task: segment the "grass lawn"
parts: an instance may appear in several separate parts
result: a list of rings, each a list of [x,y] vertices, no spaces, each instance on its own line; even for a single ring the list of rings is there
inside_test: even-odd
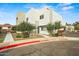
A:
[[[4,39],[2,38],[0,38],[0,43],[2,43]]]

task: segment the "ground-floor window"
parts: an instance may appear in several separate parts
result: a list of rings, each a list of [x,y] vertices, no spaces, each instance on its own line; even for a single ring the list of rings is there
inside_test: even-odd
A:
[[[46,29],[47,28],[42,26],[41,29],[41,31],[45,31]]]

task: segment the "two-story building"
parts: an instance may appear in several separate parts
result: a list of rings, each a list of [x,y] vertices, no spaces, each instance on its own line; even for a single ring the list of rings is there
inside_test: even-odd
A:
[[[27,22],[28,22],[35,25],[37,29],[36,28],[37,33],[42,34],[49,34],[47,31],[46,26],[49,22],[50,23],[54,24],[56,22],[61,21],[61,24],[65,25],[64,24],[62,21],[63,19],[61,15],[60,15],[56,12],[50,8],[46,7],[39,9],[32,8],[25,14],[22,12],[18,13],[16,19],[16,25],[17,25],[24,21]]]

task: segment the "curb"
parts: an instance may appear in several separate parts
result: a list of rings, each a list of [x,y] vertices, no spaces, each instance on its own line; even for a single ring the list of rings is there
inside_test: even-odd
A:
[[[2,52],[8,49],[20,46],[28,44],[37,43],[46,41],[48,40],[38,40],[34,41],[26,42],[14,44],[2,47],[0,47],[0,52]]]

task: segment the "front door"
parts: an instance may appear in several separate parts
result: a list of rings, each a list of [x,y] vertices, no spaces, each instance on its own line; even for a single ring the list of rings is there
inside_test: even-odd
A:
[[[38,35],[39,33],[40,29],[39,31],[40,27],[38,27],[37,31],[38,29]]]

